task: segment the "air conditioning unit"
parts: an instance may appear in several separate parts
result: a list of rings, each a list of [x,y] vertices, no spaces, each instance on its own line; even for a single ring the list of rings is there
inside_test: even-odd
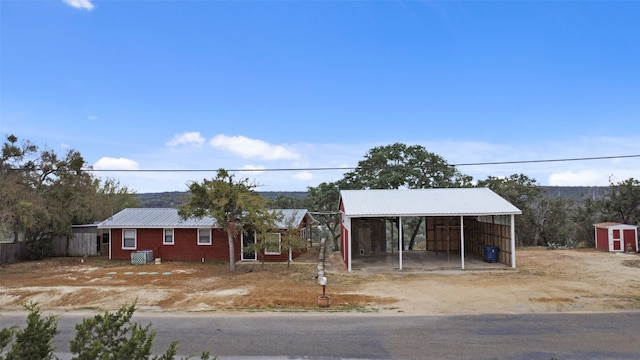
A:
[[[139,250],[141,251],[132,252],[131,255],[131,264],[134,265],[142,265],[153,262],[154,260],[153,254],[153,250]]]

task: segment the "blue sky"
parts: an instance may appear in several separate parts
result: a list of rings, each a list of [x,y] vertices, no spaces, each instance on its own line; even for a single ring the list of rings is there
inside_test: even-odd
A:
[[[257,171],[237,173],[258,183],[260,191],[299,191],[342,178],[345,170],[305,171],[309,168],[354,167],[372,147],[401,143],[423,146],[454,164],[632,155],[640,155],[640,1],[152,1],[109,1],[73,0],[15,1],[0,0],[0,136],[12,134],[63,154],[68,148],[79,151],[94,169],[147,170],[253,169]],[[546,185],[607,185],[609,181],[640,177],[640,158],[462,167],[458,170],[477,179],[523,173]],[[189,182],[213,177],[215,172],[100,172],[139,192],[185,191]],[[298,169],[273,173],[260,169]]]

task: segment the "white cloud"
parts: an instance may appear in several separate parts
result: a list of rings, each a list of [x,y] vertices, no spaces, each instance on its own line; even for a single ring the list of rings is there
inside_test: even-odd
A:
[[[90,0],[63,0],[63,2],[72,7],[82,9],[89,10],[89,11],[94,9],[94,6]]]
[[[607,186],[609,182],[610,173],[605,172],[593,169],[589,169],[581,171],[570,171],[558,173],[553,173],[549,175],[548,185],[552,186]]]
[[[255,158],[267,160],[292,160],[299,159],[300,155],[291,151],[280,145],[273,145],[261,140],[248,138],[244,136],[235,136],[217,135],[209,142],[212,146],[237,154],[244,158]]]
[[[293,178],[297,180],[308,181],[312,180],[313,178],[313,176],[311,172],[307,171],[303,171],[293,175]]]
[[[98,120],[98,116],[97,115],[89,114],[88,114],[87,118],[89,119],[87,120],[94,121]]]
[[[136,161],[129,159],[123,158],[119,158],[103,157],[94,164],[93,168],[96,170],[139,170],[139,165]]]
[[[255,174],[264,173],[264,171],[261,171],[265,169],[265,167],[264,166],[246,165],[241,168],[244,170],[250,170],[249,173]]]
[[[199,132],[179,134],[172,140],[181,151],[174,151],[175,147],[163,146],[142,152],[117,154],[127,159],[101,158],[94,166],[94,170],[163,169],[185,169],[190,171],[164,171],[160,172],[138,171],[104,172],[100,174],[117,177],[125,185],[139,192],[185,191],[190,181],[199,181],[215,177],[217,169],[239,170],[236,175],[257,183],[259,191],[304,191],[321,183],[340,180],[349,169],[357,164],[372,147],[386,145],[386,143],[351,142],[343,144],[319,143],[296,143],[276,146],[264,141],[238,136],[234,137],[219,135],[211,141],[213,146],[203,145],[193,157],[185,153],[184,149],[190,150],[189,144],[206,144]],[[540,141],[531,143],[448,141],[404,141],[406,145],[423,144],[427,150],[442,156],[451,164],[486,164],[461,166],[459,170],[479,181],[489,176],[507,177],[513,174],[522,173],[536,180],[540,185],[563,186],[608,186],[610,176],[615,181],[622,181],[632,177],[640,180],[640,157],[632,158],[532,163],[516,163],[525,160],[560,159],[592,157],[640,153],[640,139],[622,139],[604,142],[591,138],[587,139],[580,138],[561,142]],[[266,152],[280,150],[290,155],[281,160],[267,161]],[[310,170],[313,168],[341,168],[328,170]],[[246,159],[237,153],[256,158]],[[489,164],[512,161],[507,164]]]
[[[176,146],[183,145],[189,146],[200,147],[204,144],[205,140],[200,134],[199,132],[187,132],[175,135],[170,141],[165,144],[172,147]]]

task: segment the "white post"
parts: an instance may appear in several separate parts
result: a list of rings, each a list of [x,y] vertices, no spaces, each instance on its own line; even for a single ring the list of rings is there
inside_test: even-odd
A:
[[[465,255],[464,236],[464,216],[461,216],[460,219],[461,223],[460,226],[460,230],[461,238],[460,236],[461,246],[461,267],[463,271],[465,268]]]
[[[109,247],[109,255],[108,257],[110,261],[112,258],[112,253],[111,249],[112,243],[112,229],[109,229],[109,243],[108,241]]]
[[[352,244],[351,219],[350,217],[344,216],[344,224],[347,235],[347,251],[348,255],[347,258],[348,272],[352,272]]]
[[[510,241],[511,251],[511,258],[512,268],[516,268],[516,260],[515,249],[516,251],[515,244],[515,215],[511,213],[511,227],[510,232],[511,237]]]
[[[402,221],[402,217],[399,217],[398,226],[399,226],[398,233],[399,239],[398,237],[399,251],[399,270],[403,270],[403,246],[404,248],[403,240]]]

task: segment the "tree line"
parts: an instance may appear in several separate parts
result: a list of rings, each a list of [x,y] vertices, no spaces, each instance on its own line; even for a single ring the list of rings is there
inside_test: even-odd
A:
[[[631,178],[618,182],[610,181],[609,187],[597,198],[588,195],[581,198],[561,197],[547,193],[537,180],[519,172],[506,177],[489,176],[484,179],[475,180],[470,176],[462,173],[440,156],[418,145],[410,146],[400,143],[377,147],[370,150],[352,171],[348,172],[340,180],[308,188],[307,196],[303,201],[282,197],[271,202],[277,207],[284,205],[303,206],[314,211],[332,236],[334,250],[338,250],[340,233],[338,228],[339,220],[337,213],[340,189],[402,189],[468,187],[488,187],[520,209],[523,215],[516,216],[516,237],[518,246],[544,246],[591,247],[595,246],[593,224],[608,221],[637,225],[640,220],[640,181]],[[409,244],[413,244],[421,219],[406,224]]]
[[[47,256],[49,242],[43,240],[61,236],[71,236],[71,224],[85,224],[104,219],[125,208],[140,206],[134,192],[114,179],[101,180],[84,170],[90,167],[78,151],[70,150],[61,155],[48,148],[41,148],[27,141],[20,141],[15,135],[8,135],[3,144],[0,159],[0,240],[26,241],[27,257],[35,259]]]
[[[214,178],[189,183],[186,196],[177,206],[182,217],[212,216],[228,235],[230,253],[234,254],[234,238],[242,232],[266,233],[280,219],[269,209],[282,208],[306,208],[321,222],[320,236],[331,238],[334,250],[338,250],[340,237],[338,207],[340,189],[403,189],[470,187],[488,187],[522,210],[522,215],[516,217],[517,244],[521,246],[537,246],[551,244],[563,246],[594,246],[593,223],[611,221],[636,225],[640,218],[640,182],[632,178],[615,183],[611,182],[608,190],[600,200],[587,197],[583,199],[564,198],[547,195],[536,180],[524,174],[513,174],[507,177],[489,176],[485,179],[476,180],[451,165],[442,157],[421,146],[396,143],[390,145],[375,147],[368,151],[353,170],[346,172],[342,179],[308,188],[304,198],[281,195],[269,200],[255,190],[260,186],[248,178],[239,178],[223,169],[219,170]],[[57,235],[68,235],[72,225],[100,221],[125,208],[141,205],[135,193],[114,179],[100,180],[85,170],[88,166],[78,151],[70,150],[62,157],[47,149],[40,149],[28,142],[19,142],[15,136],[11,135],[6,138],[0,159],[0,233],[12,233],[14,240],[28,241],[31,257],[46,256],[45,239]],[[423,220],[417,219],[406,224],[411,227],[402,232],[411,237],[408,244],[413,244]],[[230,270],[235,271],[235,260],[230,256]]]

